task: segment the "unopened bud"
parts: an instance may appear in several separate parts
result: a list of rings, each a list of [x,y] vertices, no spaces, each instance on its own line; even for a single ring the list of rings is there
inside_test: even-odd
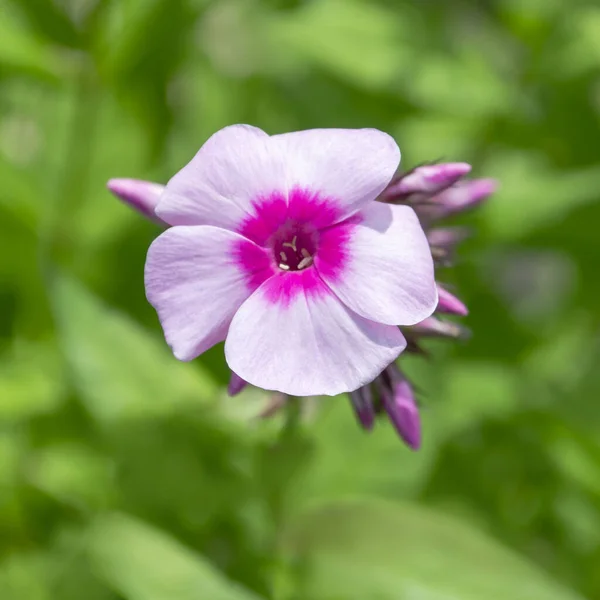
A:
[[[375,412],[373,403],[372,392],[370,386],[366,385],[350,393],[350,397],[358,422],[364,429],[369,430],[373,428],[375,417]]]
[[[438,292],[438,305],[436,310],[444,313],[465,316],[468,314],[468,310],[465,304],[444,288],[441,285],[437,284]]]
[[[452,185],[462,177],[470,172],[471,166],[466,163],[443,163],[417,167],[394,182],[383,192],[382,196],[385,200],[395,202],[405,201],[410,203],[419,202],[438,193]]]
[[[151,182],[133,179],[110,179],[106,187],[117,197],[125,203],[147,218],[160,225],[166,225],[155,213],[155,209],[161,195],[164,190],[164,186]]]
[[[228,384],[227,389],[228,395],[233,397],[241,392],[248,384],[247,382],[232,371],[231,373],[230,380]]]

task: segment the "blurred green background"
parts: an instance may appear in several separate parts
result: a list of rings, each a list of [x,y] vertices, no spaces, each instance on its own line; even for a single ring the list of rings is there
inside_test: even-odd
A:
[[[0,0],[0,599],[5,600],[563,600],[600,599],[600,276],[600,6],[597,1],[523,0],[311,0]],[[232,400],[225,397],[226,370],[220,347],[191,364],[178,364],[166,348],[155,314],[144,298],[143,268],[147,246],[160,230],[108,195],[104,184],[109,177],[137,177],[165,183],[216,129],[235,122],[256,124],[272,133],[314,127],[377,127],[394,135],[402,148],[404,168],[436,159],[472,162],[475,175],[498,177],[502,190],[484,207],[461,219],[477,232],[462,248],[458,268],[444,275],[470,307],[471,340],[465,344],[432,344],[433,360],[403,362],[421,390],[425,447],[417,454],[405,448],[386,422],[367,435],[356,426],[347,399],[306,400],[301,424],[291,414],[264,421],[255,418],[267,397],[254,389]]]

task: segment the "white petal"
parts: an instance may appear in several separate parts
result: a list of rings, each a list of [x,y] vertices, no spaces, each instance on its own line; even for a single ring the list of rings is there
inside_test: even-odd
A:
[[[264,250],[237,234],[212,226],[177,226],[166,231],[155,240],[149,249],[145,269],[145,281],[147,298],[157,311],[167,341],[177,358],[184,361],[191,360],[218,342],[224,340],[234,313],[261,283],[272,274],[270,260]]]
[[[383,325],[366,320],[345,307],[330,291],[313,269],[309,268],[303,271],[281,274],[268,280],[242,305],[233,318],[225,344],[226,359],[231,369],[248,382],[259,387],[299,396],[312,395],[333,395],[353,390],[373,380],[406,347],[406,341],[397,327]]]
[[[158,216],[171,225],[217,225],[234,231],[249,214],[253,214],[252,204],[262,196],[286,189],[286,183],[283,158],[267,134],[258,128],[246,125],[233,125],[219,131],[209,138],[190,162],[170,180],[156,210]]]
[[[315,259],[315,265],[321,276],[346,306],[365,318],[390,325],[414,325],[432,314],[436,307],[438,299],[434,275],[434,264],[425,234],[413,209],[406,206],[395,206],[374,202],[353,218],[353,223],[343,223],[322,232],[320,246]]]
[[[286,158],[288,190],[297,187],[304,188],[328,198],[338,205],[339,213],[338,221],[354,213],[371,200],[375,199],[385,188],[397,170],[400,159],[400,151],[395,141],[387,134],[375,129],[314,129],[273,136],[272,140],[277,142]]]

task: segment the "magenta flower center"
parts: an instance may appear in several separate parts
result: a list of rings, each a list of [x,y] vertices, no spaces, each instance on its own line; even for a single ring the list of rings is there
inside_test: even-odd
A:
[[[287,221],[273,234],[270,244],[272,248],[274,261],[281,271],[299,271],[308,268],[313,264],[314,256],[316,252],[318,243],[318,233],[315,228],[305,223],[300,223],[291,221]]]

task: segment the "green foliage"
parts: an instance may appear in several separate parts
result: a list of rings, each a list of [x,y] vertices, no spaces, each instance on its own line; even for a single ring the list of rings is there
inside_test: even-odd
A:
[[[112,514],[100,517],[93,525],[89,535],[91,559],[101,577],[113,589],[134,600],[168,600],[172,599],[193,600],[199,597],[208,597],[217,600],[258,600],[257,596],[226,580],[207,560],[185,548],[165,534],[124,515]]]
[[[10,600],[259,600],[476,600],[563,600],[600,597],[600,425],[598,229],[600,222],[600,14],[595,0],[493,0],[488,2],[351,0],[0,0],[0,598]],[[472,339],[463,345],[431,345],[432,361],[410,360],[406,366],[421,391],[425,447],[417,454],[406,449],[383,421],[368,435],[358,428],[345,398],[312,399],[268,420],[257,417],[271,399],[257,389],[226,398],[227,371],[220,347],[185,365],[171,356],[142,288],[146,247],[160,231],[109,196],[104,187],[109,177],[139,177],[165,183],[216,129],[235,122],[250,122],[273,133],[311,127],[378,127],[396,136],[406,167],[437,159],[473,162],[475,175],[500,178],[501,192],[479,211],[461,219],[477,232],[464,246],[456,270],[440,274],[469,305]]]
[[[480,598],[526,600],[533,598],[552,600],[574,600],[578,596],[559,588],[516,556],[503,549],[469,526],[437,512],[410,504],[355,500],[333,503],[314,509],[302,518],[288,534],[288,543],[301,556],[305,556],[309,564],[302,597],[321,598],[358,598],[371,597],[380,600],[417,597],[426,600],[439,600],[454,598],[476,600]]]

